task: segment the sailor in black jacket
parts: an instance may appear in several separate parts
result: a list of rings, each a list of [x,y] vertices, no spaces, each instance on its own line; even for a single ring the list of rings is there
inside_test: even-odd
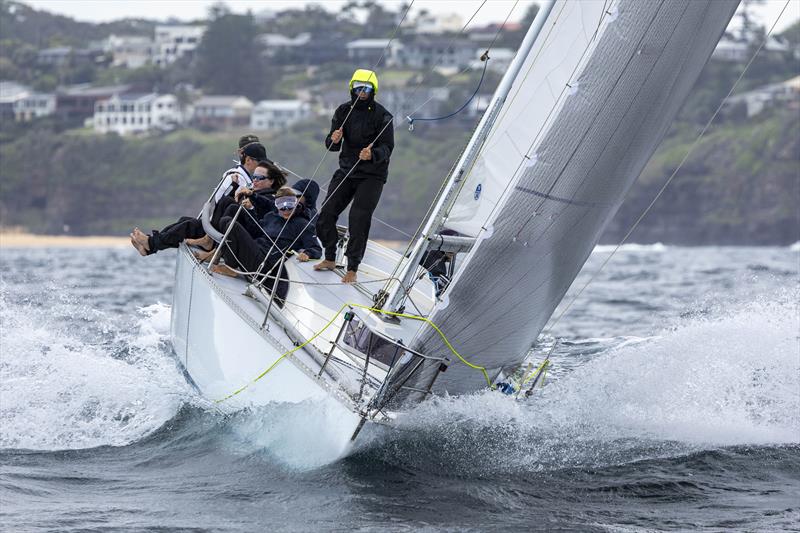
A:
[[[387,179],[389,162],[394,145],[392,116],[385,108],[375,101],[378,85],[377,75],[370,70],[358,69],[350,80],[351,102],[340,105],[336,110],[331,122],[331,130],[324,142],[329,151],[339,151],[339,167],[334,174],[328,188],[328,193],[317,219],[317,232],[325,251],[325,259],[315,266],[315,270],[332,270],[335,266],[336,246],[338,239],[336,224],[338,217],[352,201],[349,217],[349,239],[345,254],[347,258],[347,273],[341,280],[346,283],[354,283],[357,279],[356,272],[365,252],[373,213],[379,201],[382,189]]]

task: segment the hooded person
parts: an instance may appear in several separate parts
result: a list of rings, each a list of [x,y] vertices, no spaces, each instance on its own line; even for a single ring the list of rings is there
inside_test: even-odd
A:
[[[310,220],[314,221],[317,214],[317,208],[316,204],[320,191],[319,185],[313,179],[300,179],[291,187],[300,192],[301,195],[299,199],[303,207],[303,216],[306,216]]]
[[[378,204],[383,187],[387,180],[390,158],[394,145],[392,115],[381,105],[375,101],[378,90],[378,78],[372,70],[357,69],[349,82],[351,101],[342,104],[335,110],[325,145],[329,151],[339,152],[339,166],[329,183],[327,196],[318,215],[317,232],[325,251],[325,259],[315,266],[315,270],[332,270],[335,266],[336,250],[338,235],[336,226],[339,215],[350,205],[349,222],[349,237],[345,255],[347,259],[347,272],[341,281],[345,283],[357,282],[357,271],[366,249],[373,212]]]

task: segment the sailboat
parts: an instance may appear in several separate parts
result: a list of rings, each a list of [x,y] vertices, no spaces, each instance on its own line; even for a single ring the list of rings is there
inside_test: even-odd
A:
[[[276,298],[268,280],[232,278],[212,274],[183,244],[178,253],[171,324],[172,346],[196,388],[226,411],[270,404],[312,402],[323,410],[326,427],[319,429],[335,455],[347,455],[366,423],[389,423],[400,413],[435,393],[463,394],[493,386],[517,370],[597,242],[603,230],[658,145],[734,13],[739,0],[553,0],[542,5],[467,146],[450,173],[415,240],[404,255],[371,241],[359,270],[359,285],[344,285],[336,272],[315,272],[311,265],[288,257],[283,265],[290,281],[286,297]],[[447,287],[435,287],[420,264],[430,250],[448,253],[451,278]],[[207,223],[214,200],[203,209],[207,232],[219,242],[226,238]]]

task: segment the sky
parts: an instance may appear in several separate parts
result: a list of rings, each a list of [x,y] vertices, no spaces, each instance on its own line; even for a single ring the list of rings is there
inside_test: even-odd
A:
[[[82,21],[105,22],[122,18],[146,18],[162,20],[173,18],[186,21],[205,18],[209,9],[217,0],[22,0],[27,4],[37,8],[72,17]],[[225,4],[234,12],[243,13],[249,10],[256,12],[266,9],[278,11],[289,8],[301,8],[308,4],[319,4],[332,11],[343,6],[347,0],[310,1],[306,0],[226,0]],[[788,1],[788,7],[775,31],[779,32],[800,18],[800,0],[766,0],[765,4],[755,8],[759,21],[768,27],[772,25]],[[513,6],[511,20],[519,20],[533,0],[520,0],[514,8],[514,0],[489,0],[477,14],[474,23],[479,25],[504,20]],[[481,0],[414,0],[414,10],[423,8],[435,13],[460,13],[465,20],[481,5]],[[379,2],[396,10],[403,0],[386,0]],[[587,1],[603,1],[599,0],[582,0]]]

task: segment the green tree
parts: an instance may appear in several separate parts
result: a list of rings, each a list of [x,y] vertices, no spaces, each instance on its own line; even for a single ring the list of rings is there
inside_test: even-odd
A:
[[[269,93],[269,77],[264,74],[264,63],[262,59],[260,47],[257,42],[257,28],[251,16],[230,14],[223,10],[214,8],[211,13],[214,17],[210,22],[201,42],[197,48],[196,63],[194,71],[196,84],[210,94],[231,94],[244,95],[252,99],[258,99]]]

